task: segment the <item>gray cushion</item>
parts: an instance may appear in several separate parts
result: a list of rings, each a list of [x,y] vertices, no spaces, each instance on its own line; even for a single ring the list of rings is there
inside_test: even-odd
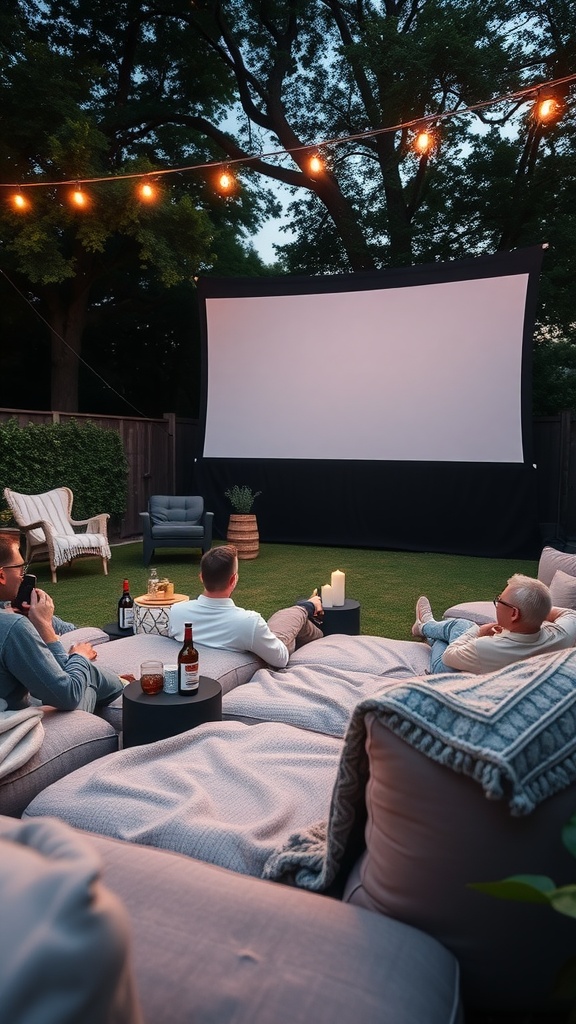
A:
[[[90,838],[103,860],[105,884],[122,899],[131,917],[133,936],[133,960],[139,995],[148,1020],[165,1024],[225,1024],[423,1024],[458,1024],[458,964],[437,942],[409,927],[329,898],[246,877],[175,854],[94,836]]]
[[[202,539],[204,535],[204,526],[195,525],[185,521],[181,522],[170,521],[165,523],[157,523],[153,525],[152,534],[155,539],[169,538],[182,539]]]
[[[143,1024],[129,962],[129,929],[127,913],[119,901],[100,883],[100,858],[87,839],[59,822],[48,820],[24,824],[13,819],[0,817],[0,904],[2,908],[2,955],[0,959],[0,1019],[6,1023],[30,1024],[40,1021],[44,1024],[111,1024],[115,1021],[124,1024]]]
[[[495,607],[493,601],[478,601],[476,602],[465,602],[451,606],[443,614],[443,619],[454,618],[462,618],[467,619],[479,625],[496,621]]]
[[[461,966],[464,1003],[486,1009],[525,1011],[547,1008],[556,971],[573,952],[573,921],[552,912],[547,906],[499,901],[468,888],[470,882],[497,880],[512,874],[545,874],[562,885],[573,880],[575,863],[561,843],[560,832],[576,806],[576,786],[542,802],[530,816],[512,818],[504,801],[488,801],[478,783],[428,759],[371,716],[366,717],[370,778],[366,790],[368,819],[365,832],[367,849],[347,882],[344,899],[419,927],[439,940],[456,955]]]
[[[46,706],[42,720],[45,731],[44,741],[39,751],[25,764],[11,774],[0,779],[0,813],[18,818],[30,801],[47,786],[93,760],[118,749],[118,737],[112,726],[98,717],[83,711],[60,711]]]
[[[204,499],[199,496],[178,496],[152,495],[149,501],[149,511],[152,525],[171,522],[181,522],[198,523],[204,513]]]

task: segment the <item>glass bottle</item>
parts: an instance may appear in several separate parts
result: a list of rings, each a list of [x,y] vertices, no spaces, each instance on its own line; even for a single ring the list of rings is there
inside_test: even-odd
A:
[[[186,623],[184,629],[184,642],[178,656],[178,692],[181,694],[193,694],[197,692],[199,687],[199,663],[198,652],[193,645],[192,627],[192,623]]]
[[[149,577],[147,587],[147,594],[152,597],[156,597],[158,585],[159,580],[158,575],[156,568],[152,568]]]
[[[123,630],[133,629],[134,623],[134,602],[129,591],[129,581],[124,578],[123,585],[123,591],[118,603],[118,627]]]

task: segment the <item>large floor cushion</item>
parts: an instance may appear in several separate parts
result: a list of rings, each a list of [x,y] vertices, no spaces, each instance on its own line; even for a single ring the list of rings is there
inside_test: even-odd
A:
[[[44,707],[42,722],[45,734],[42,746],[27,762],[14,772],[0,779],[0,814],[19,817],[33,798],[45,788],[76,769],[118,749],[118,735],[112,726],[95,715],[82,711],[59,711],[50,707]]]
[[[367,849],[348,880],[344,899],[411,924],[434,936],[457,956],[461,967],[464,1004],[468,1008],[497,1011],[549,1012],[556,1007],[551,995],[557,970],[574,953],[574,922],[552,911],[548,906],[501,901],[472,890],[468,883],[499,880],[513,874],[544,874],[563,885],[574,881],[574,862],[561,843],[561,828],[576,810],[576,789],[574,785],[540,804],[530,815],[512,818],[504,800],[488,800],[478,783],[428,759],[370,715],[367,722],[367,748],[371,772],[366,792],[368,819],[366,830]]]
[[[546,546],[542,551],[538,566],[538,578],[550,588],[553,606],[576,609],[576,553],[568,553]],[[480,625],[494,621],[496,617],[493,600],[455,603],[444,612],[443,618],[465,618]],[[505,581],[503,580],[500,590],[504,589]]]
[[[171,853],[76,832],[49,818],[19,823],[0,818],[0,887],[3,911],[0,927],[14,939],[11,959],[1,958],[8,970],[5,984],[0,984],[0,1016],[7,1021],[42,1020],[43,1024],[96,1024],[106,1021],[140,1024],[133,995],[140,1004],[145,1024],[359,1024],[459,1024],[458,966],[453,956],[431,938],[407,926],[327,898],[248,878]],[[121,909],[128,913],[131,936],[131,979],[126,978],[126,940],[117,926]],[[65,892],[69,899],[47,901],[50,891]],[[55,936],[73,940],[73,949],[55,941]],[[90,943],[104,943],[95,961]],[[39,836],[44,836],[44,850],[37,850]],[[30,928],[41,914],[42,928]],[[25,1006],[31,1015],[13,1012]]]

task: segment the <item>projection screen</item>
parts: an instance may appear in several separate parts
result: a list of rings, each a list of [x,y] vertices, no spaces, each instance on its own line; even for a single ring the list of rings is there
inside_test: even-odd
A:
[[[228,483],[246,483],[264,492],[258,517],[270,539],[436,550],[513,551],[530,548],[536,525],[530,445],[532,330],[542,247],[451,263],[361,274],[306,278],[202,279],[199,285],[203,326],[203,447],[197,472],[217,508]],[[502,527],[482,520],[480,509],[488,516],[491,499],[510,495],[515,510],[519,486],[527,507]],[[409,489],[431,488],[432,527],[417,532]],[[321,502],[323,519],[327,497],[339,511],[323,542],[303,511],[309,504]],[[468,516],[471,536],[463,541],[462,514]],[[288,502],[297,514],[298,527],[286,509]],[[373,512],[357,512],[367,502]]]

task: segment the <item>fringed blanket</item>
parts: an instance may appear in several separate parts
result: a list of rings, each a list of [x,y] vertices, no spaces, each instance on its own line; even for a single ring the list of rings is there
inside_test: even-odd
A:
[[[7,776],[26,763],[41,747],[44,737],[44,728],[41,721],[44,712],[38,707],[31,707],[20,710],[7,710],[6,700],[0,699],[0,778]]]
[[[307,889],[323,890],[332,883],[343,860],[357,808],[363,802],[369,767],[365,747],[367,714],[372,713],[390,729],[428,757],[479,782],[488,799],[506,799],[512,815],[527,815],[543,800],[576,781],[576,649],[537,657],[484,676],[454,673],[383,685],[381,693],[362,701],[354,711],[344,743],[328,819],[294,835],[268,859],[261,877],[293,883]]]

